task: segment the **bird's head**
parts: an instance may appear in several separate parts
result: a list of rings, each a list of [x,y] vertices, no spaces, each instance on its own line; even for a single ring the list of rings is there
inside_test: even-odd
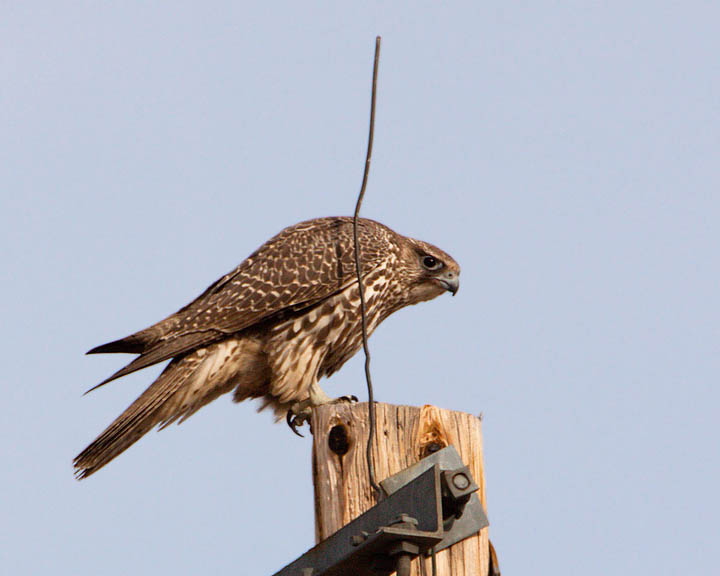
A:
[[[407,280],[409,284],[408,303],[412,304],[433,299],[446,291],[456,294],[459,288],[460,267],[452,257],[435,246],[419,240],[408,238],[403,244],[402,256]]]

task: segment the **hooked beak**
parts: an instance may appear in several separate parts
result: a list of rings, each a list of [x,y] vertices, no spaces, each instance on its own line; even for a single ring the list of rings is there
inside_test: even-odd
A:
[[[454,297],[459,289],[459,275],[452,273],[448,273],[444,275],[437,278],[438,283],[446,290],[452,293]]]

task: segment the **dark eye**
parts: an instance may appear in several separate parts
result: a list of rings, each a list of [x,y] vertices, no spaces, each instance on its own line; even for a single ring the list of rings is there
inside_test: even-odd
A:
[[[427,255],[422,258],[422,264],[426,269],[430,270],[434,270],[438,269],[443,266],[442,262],[441,262],[432,256]]]

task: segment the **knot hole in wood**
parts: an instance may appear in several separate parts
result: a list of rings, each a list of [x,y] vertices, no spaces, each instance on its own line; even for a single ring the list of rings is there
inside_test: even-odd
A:
[[[340,423],[333,426],[330,430],[328,436],[328,446],[332,452],[336,454],[340,457],[344,456],[350,449],[350,440],[347,428],[344,424]]]

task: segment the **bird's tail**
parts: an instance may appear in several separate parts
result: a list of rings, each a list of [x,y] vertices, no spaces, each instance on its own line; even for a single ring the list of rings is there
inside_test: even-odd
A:
[[[74,460],[77,478],[82,479],[94,473],[128,448],[156,425],[164,427],[179,419],[181,423],[201,407],[222,394],[230,391],[236,382],[243,363],[244,342],[234,339],[230,339],[172,360],[153,384],[139,397],[104,431],[84,450]]]

